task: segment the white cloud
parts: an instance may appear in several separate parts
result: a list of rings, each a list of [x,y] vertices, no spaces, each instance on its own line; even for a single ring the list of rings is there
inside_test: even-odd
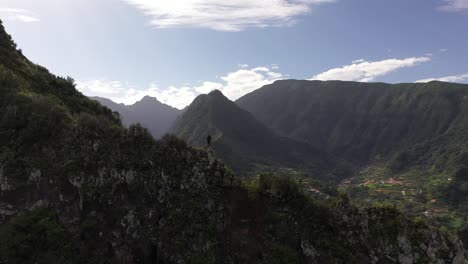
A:
[[[153,85],[153,87],[146,91],[141,91],[134,99],[141,98],[146,95],[152,96],[156,98],[163,103],[170,105],[179,109],[181,109],[189,105],[196,98],[197,94],[192,87],[179,87],[171,86],[166,89],[157,88],[159,87]]]
[[[168,1],[162,0],[122,0],[138,8],[151,18],[151,24],[159,28],[206,28],[221,31],[239,31],[249,28],[261,28],[275,26],[285,26],[293,24],[298,16],[307,14],[311,11],[311,7],[316,4],[333,2],[336,0],[228,0],[172,0]]]
[[[6,20],[23,22],[27,23],[36,22],[40,21],[40,19],[36,18],[32,12],[28,10],[23,9],[9,8],[0,8],[0,15]]]
[[[431,60],[429,57],[412,57],[414,58],[398,59],[390,59],[379,61],[373,61],[358,60],[351,64],[338,68],[331,69],[313,77],[312,80],[333,80],[354,81],[367,82],[374,81],[378,77],[383,76],[403,68],[412,67]]]
[[[116,94],[119,94],[126,91],[127,90],[123,83],[119,81],[94,80],[90,81],[84,82],[78,82],[77,87],[80,90],[84,93],[88,94],[90,96],[104,96]]]
[[[219,78],[216,82],[210,81],[206,81],[197,86],[184,86],[180,87],[172,86],[164,89],[153,83],[146,88],[142,89],[135,89],[132,85],[118,81],[99,80],[81,81],[77,81],[77,89],[87,96],[98,96],[110,99],[117,103],[132,104],[140,100],[145,96],[149,96],[156,97],[159,101],[177,108],[181,109],[188,105],[200,94],[205,94],[217,89],[222,91],[229,99],[234,100],[263,86],[283,78],[282,74],[274,71],[268,67],[258,67],[254,68],[243,68],[233,72],[228,73],[224,76]]]
[[[352,65],[353,64],[361,63],[365,61],[364,59],[360,59],[352,61]]]
[[[161,89],[155,83],[149,84],[149,88],[143,89],[135,89],[132,85],[118,81],[98,80],[93,80],[89,81],[77,81],[77,89],[87,96],[97,96],[107,98],[117,103],[121,103],[129,105],[141,100],[145,96],[149,96],[156,97],[161,102],[172,106],[181,109],[191,103],[198,94],[190,87],[177,87],[171,86],[166,89]]]
[[[464,11],[468,10],[468,0],[443,0],[444,4],[439,7],[441,11],[442,10],[444,11],[455,12]]]
[[[89,96],[98,96],[108,98],[118,103],[132,104],[140,100],[145,96],[150,96],[155,97],[162,102],[177,108],[181,109],[189,105],[198,95],[208,93],[214,90],[220,90],[225,96],[234,101],[243,96],[275,81],[284,79],[289,75],[284,75],[277,71],[279,65],[274,64],[260,67],[251,67],[246,64],[234,71],[217,78],[213,81],[200,81],[198,85],[170,86],[166,88],[160,87],[154,83],[150,84],[146,87],[137,89],[132,85],[118,81],[96,80],[84,82],[77,81],[77,89]],[[430,61],[430,57],[413,57],[415,58],[397,59],[392,59],[373,62],[366,61],[362,59],[353,62],[353,64],[330,70],[315,76],[313,80],[338,80],[361,81],[365,82],[372,81],[376,78],[403,68],[415,66],[421,63]],[[468,77],[467,75],[463,75],[464,79]]]
[[[198,92],[204,94],[209,93],[210,91],[222,89],[223,88],[223,84],[214,82],[212,82],[206,81],[208,82],[203,82],[203,84],[199,86],[193,88]]]
[[[459,75],[449,76],[437,78],[432,78],[424,79],[416,81],[418,83],[423,83],[433,81],[452,82],[457,83],[455,82],[459,82],[468,81],[468,72],[467,74],[463,74]]]
[[[263,86],[274,82],[274,81],[282,79],[283,75],[281,73],[275,72],[271,69],[267,67],[258,67],[251,69],[243,69],[233,72],[229,73],[225,76],[221,77],[224,82],[223,88],[219,90],[221,90],[228,98],[232,100],[236,100],[244,95],[253,91]]]

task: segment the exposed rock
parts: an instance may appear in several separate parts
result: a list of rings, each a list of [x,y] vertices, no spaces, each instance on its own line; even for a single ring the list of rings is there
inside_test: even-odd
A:
[[[41,170],[37,169],[33,169],[30,174],[29,178],[28,179],[28,184],[34,184],[38,191],[40,188],[41,175],[42,176]]]
[[[8,179],[6,175],[4,175],[3,171],[3,167],[0,166],[0,191],[9,191],[13,189],[13,186],[8,183]]]

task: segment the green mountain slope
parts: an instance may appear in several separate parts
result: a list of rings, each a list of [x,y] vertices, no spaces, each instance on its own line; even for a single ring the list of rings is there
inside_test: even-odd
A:
[[[371,83],[303,81],[285,80],[267,86],[241,98],[236,103],[250,112],[268,126],[286,135],[309,142],[315,146],[357,162],[366,162],[382,158],[409,145],[423,142],[432,139],[445,133],[464,118],[467,104],[465,97],[468,93],[468,85],[434,82],[426,84],[403,84],[391,85],[380,83]]]
[[[400,201],[407,206],[416,200],[415,207],[408,210],[437,216],[450,214],[440,208],[459,208],[459,213],[467,206],[467,179],[466,174],[468,146],[468,85],[438,82],[419,84],[404,84],[362,83],[333,81],[329,82],[284,80],[264,87],[239,99],[237,104],[250,112],[257,118],[276,131],[293,138],[306,141],[317,148],[348,161],[354,165],[356,172],[350,182],[356,186],[368,186],[359,198],[366,199],[370,196],[379,199],[389,198]],[[388,179],[397,179],[396,183],[390,183]],[[376,185],[371,182],[385,182]]]
[[[20,54],[0,24],[0,263],[194,263],[369,263],[373,262],[390,263],[466,263],[463,245],[456,237],[440,231],[433,231],[424,223],[406,218],[394,208],[380,205],[358,209],[349,204],[346,198],[323,201],[312,200],[299,182],[271,176],[263,176],[244,184],[239,183],[223,164],[204,151],[191,148],[177,138],[169,136],[157,141],[141,126],[123,127],[118,117],[108,109],[80,94],[71,81],[54,76],[44,69],[30,62]]]
[[[209,94],[198,96],[177,121],[173,130],[176,135],[186,140],[190,144],[205,147],[207,135],[211,135],[213,139],[213,147],[217,153],[221,157],[237,171],[242,172],[253,172],[258,170],[288,168],[297,170],[303,169],[312,175],[323,175],[332,167],[332,163],[325,154],[317,151],[310,147],[307,143],[295,141],[287,138],[279,136],[259,122],[249,113],[241,109],[234,103],[229,100],[219,91],[214,91]]]

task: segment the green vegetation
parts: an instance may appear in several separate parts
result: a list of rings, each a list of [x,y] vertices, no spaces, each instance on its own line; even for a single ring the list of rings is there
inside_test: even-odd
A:
[[[0,263],[72,263],[72,253],[71,255],[72,242],[67,231],[57,218],[57,215],[44,208],[40,208],[32,211],[21,214],[11,219],[7,224],[0,226]]]
[[[236,103],[277,132],[297,140],[305,141],[338,160],[338,164],[346,164],[349,169],[340,185],[342,190],[347,192],[355,203],[368,204],[383,200],[391,200],[410,215],[425,217],[432,224],[446,227],[451,230],[458,228],[468,219],[468,144],[468,85],[438,82],[400,84],[364,83],[333,81],[326,82],[310,81],[282,80],[257,90],[239,99]],[[398,183],[390,182],[391,178]]]

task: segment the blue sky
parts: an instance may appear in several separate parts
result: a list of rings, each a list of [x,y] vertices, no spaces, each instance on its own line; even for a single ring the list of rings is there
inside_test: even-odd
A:
[[[233,100],[264,85],[282,78],[398,82],[427,81],[434,78],[455,82],[468,82],[468,0],[217,0],[1,0],[0,5],[0,18],[25,55],[59,75],[72,77],[78,82],[78,89],[87,95],[107,97],[115,101],[130,104],[147,95],[155,96],[161,101],[179,108],[186,106],[199,94],[218,88]]]

